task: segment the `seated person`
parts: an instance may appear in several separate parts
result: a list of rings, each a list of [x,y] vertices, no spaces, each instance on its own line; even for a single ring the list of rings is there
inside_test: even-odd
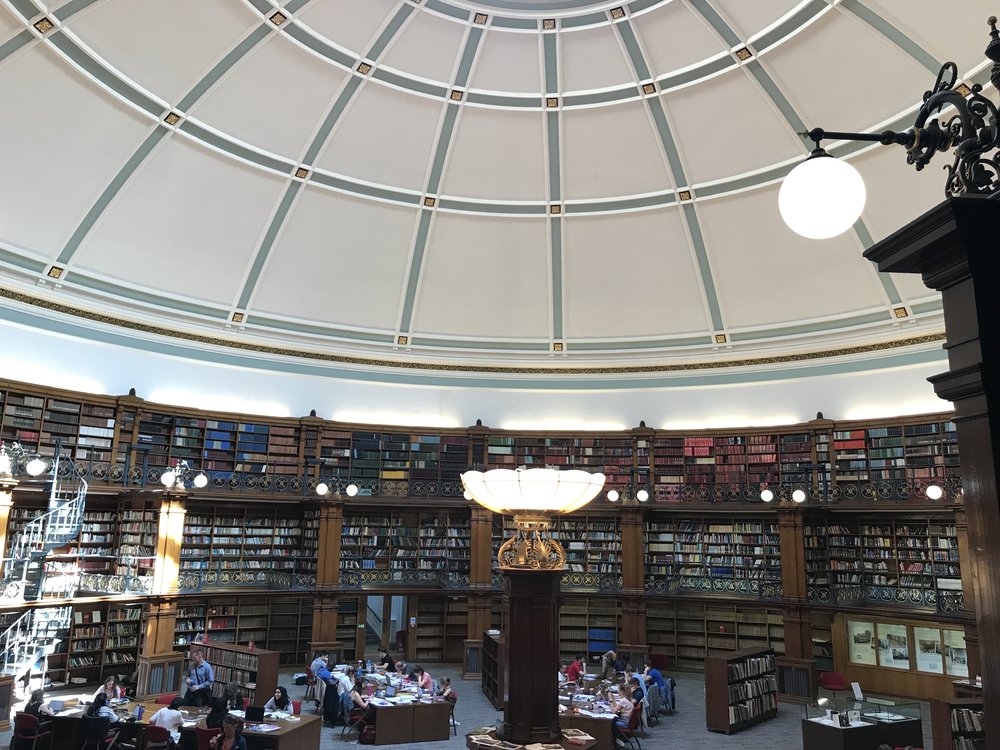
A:
[[[108,737],[117,735],[117,729],[114,725],[119,724],[121,719],[107,703],[107,698],[103,692],[98,692],[94,700],[90,703],[85,711],[85,716],[104,718],[108,719],[109,723]]]
[[[24,708],[24,712],[32,715],[40,719],[53,716],[54,713],[47,703],[44,702],[44,694],[42,689],[35,689],[31,694],[27,703]]]
[[[665,678],[659,670],[646,663],[643,675],[646,686],[654,686],[659,691],[660,699],[660,704],[669,707],[673,706],[672,687],[671,681]]]
[[[615,663],[618,659],[616,652],[612,650],[609,650],[601,656],[601,677],[605,680],[610,680],[614,679],[616,673],[615,668]]]
[[[568,681],[567,672],[567,667],[568,665],[564,662],[560,663],[557,678],[558,676],[558,683],[561,685]]]
[[[210,740],[210,747],[214,750],[246,750],[246,741],[242,734],[243,726],[243,721],[237,717],[233,716],[227,715],[223,721],[222,728],[222,734],[217,735]]]
[[[355,679],[349,698],[352,706],[359,708],[367,708],[369,704],[369,699],[363,694],[364,690],[364,684],[362,678],[359,677]]]
[[[167,729],[169,731],[171,742],[175,745],[180,743],[180,729],[183,723],[184,719],[180,709],[183,704],[183,699],[179,696],[175,696],[169,705],[161,708],[152,715],[149,720],[149,724]]]
[[[457,693],[451,685],[450,677],[445,676],[441,680],[439,686],[439,696],[443,698],[447,701],[453,704],[457,702]]]
[[[425,671],[421,666],[417,666],[414,670],[417,682],[419,688],[428,691],[432,690],[433,684],[433,680],[429,672]]]
[[[387,675],[395,672],[396,668],[395,661],[384,647],[378,649],[379,658],[376,662],[375,666],[380,669],[384,669]]]
[[[585,673],[584,662],[585,657],[581,654],[571,663],[567,669],[567,679],[570,681],[576,681],[581,675]]]
[[[223,694],[230,710],[244,710],[244,698],[241,686],[236,681],[229,681],[224,688]]]
[[[123,697],[125,691],[119,685],[116,676],[110,674],[104,682],[95,692],[93,697],[96,698],[98,694],[104,694],[108,703],[113,700]]]
[[[224,720],[228,714],[229,710],[229,706],[225,697],[220,696],[213,699],[210,712],[205,719],[205,725],[209,728],[221,728]]]
[[[293,707],[286,688],[282,686],[278,686],[275,690],[273,696],[265,703],[264,708],[265,712],[283,711],[282,712],[292,713]]]

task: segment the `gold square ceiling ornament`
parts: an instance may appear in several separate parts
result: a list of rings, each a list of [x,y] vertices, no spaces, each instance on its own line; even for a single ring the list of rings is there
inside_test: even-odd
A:
[[[43,34],[54,28],[54,24],[46,17],[43,17],[33,24],[34,27],[38,32]]]
[[[357,66],[357,71],[363,75],[367,75],[371,71],[372,67],[369,63],[363,62]]]
[[[954,89],[963,97],[968,97],[972,92],[971,88],[964,82],[960,82]]]
[[[177,124],[181,119],[180,115],[174,112],[169,112],[164,118],[164,120],[167,124],[172,126]]]
[[[434,207],[436,204],[436,198],[430,196],[426,196],[423,201],[423,205],[426,207]]]
[[[555,19],[543,19],[543,30],[554,30],[556,27],[556,23]]]
[[[402,345],[404,346],[408,344],[408,336],[403,335],[399,335],[397,338],[397,343],[398,345]]]
[[[462,101],[463,97],[463,92],[457,89],[451,91],[450,98],[453,101]]]
[[[556,352],[563,352],[564,350],[564,344],[561,342],[557,342],[553,343],[553,351]]]
[[[747,47],[743,47],[736,51],[736,55],[741,61],[745,61],[751,58],[753,54]]]
[[[305,167],[298,167],[295,172],[295,175],[297,178],[304,179],[308,176],[309,172]]]
[[[727,336],[724,334],[716,334],[714,338],[716,344],[723,344],[727,343]]]
[[[488,19],[488,15],[484,13],[476,13],[474,17],[474,23],[477,25],[485,25]]]
[[[655,84],[651,83],[647,83],[642,85],[642,90],[644,94],[648,95],[656,93],[656,89]]]
[[[623,7],[619,6],[620,7],[613,7],[610,11],[611,18],[616,20],[621,19],[625,17],[625,13]]]
[[[560,215],[562,212],[562,208],[561,204],[550,204],[550,215]]]
[[[558,97],[546,97],[546,106],[549,108],[555,108],[559,106],[559,101]]]
[[[687,201],[691,200],[692,196],[691,192],[688,190],[683,190],[678,193],[679,200],[683,201]]]
[[[276,26],[280,26],[287,20],[287,16],[280,12],[276,12],[270,16],[269,20]]]
[[[47,276],[54,279],[60,279],[64,272],[64,268],[57,266],[53,265],[48,269]]]
[[[233,312],[231,318],[232,322],[237,323],[243,323],[245,319],[245,314],[242,312]]]
[[[896,307],[893,311],[896,318],[905,318],[909,316],[908,310],[904,307]]]

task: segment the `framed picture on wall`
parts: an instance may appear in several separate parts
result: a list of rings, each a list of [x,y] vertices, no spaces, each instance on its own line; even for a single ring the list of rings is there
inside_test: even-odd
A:
[[[876,630],[878,641],[878,661],[881,666],[894,669],[910,670],[910,662],[908,630],[906,625],[883,623],[878,623]]]
[[[948,675],[959,677],[969,677],[967,652],[964,631],[952,629],[944,629],[943,634],[943,655],[945,668]]]
[[[876,665],[875,636],[874,624],[870,622],[848,620],[847,624],[849,656],[850,661],[857,664]]]
[[[918,671],[940,674],[944,674],[943,655],[943,649],[940,628],[915,627],[913,629],[913,635],[916,645],[916,667]]]

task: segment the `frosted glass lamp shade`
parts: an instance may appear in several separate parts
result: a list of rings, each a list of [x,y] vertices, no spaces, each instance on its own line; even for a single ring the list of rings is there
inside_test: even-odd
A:
[[[37,457],[29,461],[26,466],[27,473],[31,476],[39,476],[47,469],[45,461]]]
[[[822,149],[816,149],[808,159],[797,166],[786,176],[780,188],[778,201],[780,214],[788,227],[798,234],[809,239],[827,239],[841,234],[851,228],[860,216],[866,202],[866,189],[862,177],[854,167],[845,161],[831,157]]]
[[[177,477],[177,473],[173,470],[168,470],[161,475],[160,479],[162,484],[166,487],[170,488],[175,484]]]
[[[760,498],[763,502],[767,503],[771,502],[774,498],[774,493],[769,489],[765,489],[760,492]]]
[[[195,487],[200,489],[206,487],[209,481],[207,475],[202,472],[197,475],[193,478],[193,483]]]
[[[928,485],[925,492],[927,497],[932,500],[936,500],[940,499],[943,495],[943,490],[941,486],[934,484],[930,484],[932,485]]]
[[[562,471],[551,469],[496,469],[485,472],[469,471],[462,474],[463,486],[476,502],[496,513],[525,514],[569,513],[591,501],[603,488],[605,476],[599,473],[593,474],[579,470]]]

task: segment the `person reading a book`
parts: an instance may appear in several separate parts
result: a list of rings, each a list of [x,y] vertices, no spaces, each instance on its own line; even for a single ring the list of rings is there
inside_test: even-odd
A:
[[[109,675],[104,682],[95,692],[93,698],[96,698],[98,694],[104,694],[108,702],[123,697],[124,691],[119,685],[115,675]]]
[[[384,647],[378,649],[379,658],[375,665],[379,669],[383,669],[388,676],[396,671],[396,665],[395,661]]]
[[[188,688],[184,698],[185,705],[201,707],[208,704],[211,698],[211,687],[214,681],[214,673],[211,665],[204,659],[204,655],[199,649],[191,653],[191,662],[186,679]]]
[[[243,726],[242,720],[235,716],[227,715],[223,721],[222,728],[222,733],[212,738],[209,743],[212,750],[246,750],[246,740],[242,734]]]
[[[270,712],[279,711],[292,713],[292,705],[286,688],[282,686],[278,686],[275,690],[273,696],[265,703],[264,708],[265,712]]]
[[[180,744],[180,729],[183,724],[184,719],[180,709],[183,704],[181,696],[175,696],[169,705],[161,708],[150,717],[149,723],[154,726],[158,726],[167,729],[170,735],[171,742],[175,745]]]
[[[418,687],[427,691],[431,691],[433,687],[433,680],[430,674],[420,666],[416,666],[414,670],[417,680]]]

